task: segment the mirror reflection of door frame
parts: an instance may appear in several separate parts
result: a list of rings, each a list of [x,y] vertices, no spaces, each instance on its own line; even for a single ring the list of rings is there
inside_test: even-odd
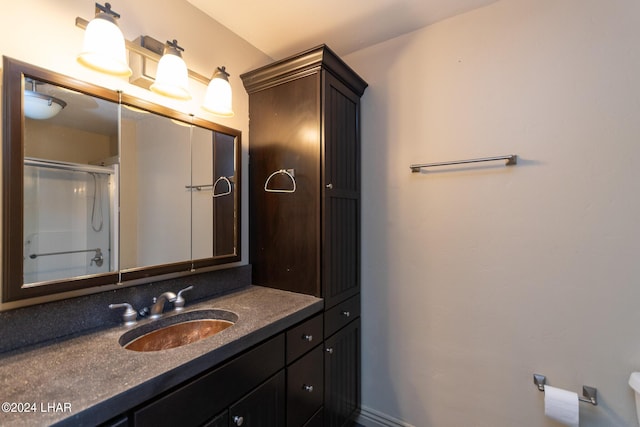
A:
[[[240,214],[241,210],[241,185],[242,181],[241,158],[242,136],[240,131],[235,129],[224,126],[197,118],[193,119],[194,126],[202,127],[213,131],[213,156],[216,157],[216,140],[221,138],[233,141],[234,145],[232,150],[233,162],[233,170],[217,168],[213,160],[213,184],[222,176],[226,177],[231,183],[231,193],[214,199],[212,194],[212,202],[215,213],[215,204],[225,198],[225,201],[232,200],[233,206],[233,218],[232,229],[234,244],[234,249],[232,253],[216,254],[215,249],[215,237],[213,238],[212,257],[204,258],[194,258],[193,263],[193,269],[201,269],[239,261],[241,260],[241,234],[240,230],[241,224]],[[212,219],[214,234],[216,227],[222,226],[222,222]],[[223,184],[215,187],[216,193],[220,190],[225,190]],[[194,229],[193,233],[198,232]]]

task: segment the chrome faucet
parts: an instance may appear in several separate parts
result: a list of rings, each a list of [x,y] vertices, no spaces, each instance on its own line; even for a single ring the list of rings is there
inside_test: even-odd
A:
[[[151,307],[150,312],[151,318],[157,318],[161,316],[164,310],[164,306],[167,301],[173,303],[177,299],[176,295],[172,292],[165,292],[155,299],[154,297],[154,303]]]

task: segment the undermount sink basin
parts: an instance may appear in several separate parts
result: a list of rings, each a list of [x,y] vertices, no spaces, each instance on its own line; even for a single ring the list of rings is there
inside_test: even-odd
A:
[[[120,337],[119,342],[121,346],[128,350],[143,352],[159,351],[182,346],[193,343],[214,335],[233,325],[237,321],[238,317],[235,313],[224,310],[213,309],[186,312],[156,320],[137,327],[127,332]]]

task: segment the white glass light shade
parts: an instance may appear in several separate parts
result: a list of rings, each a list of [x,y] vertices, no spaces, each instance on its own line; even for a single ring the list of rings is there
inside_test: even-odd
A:
[[[86,28],[82,51],[77,58],[78,62],[85,66],[101,72],[118,76],[130,76],[132,72],[127,63],[127,58],[124,37],[121,31],[115,22],[113,18],[105,14],[99,14],[96,18],[90,21]]]
[[[187,67],[183,59],[178,55],[171,53],[165,53],[161,58],[158,64],[156,76],[154,83],[149,87],[154,92],[167,97],[183,100],[187,100],[192,99],[188,89],[188,72]]]
[[[222,73],[217,70],[207,88],[204,101],[202,108],[214,114],[221,116],[230,117],[234,115],[232,107],[232,92],[230,84],[223,69]]]
[[[57,98],[29,90],[25,90],[24,95],[24,115],[29,118],[39,120],[44,120],[49,119],[55,116],[66,106],[65,102]]]

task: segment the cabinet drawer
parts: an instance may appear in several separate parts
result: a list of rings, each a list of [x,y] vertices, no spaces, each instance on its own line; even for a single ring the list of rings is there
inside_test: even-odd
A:
[[[139,426],[179,425],[184,426],[199,426],[239,399],[262,382],[284,367],[284,333],[239,356],[228,363],[190,382],[134,412],[134,425]]]
[[[323,323],[322,314],[320,314],[289,330],[286,334],[287,355],[286,359],[288,364],[292,362],[321,342],[323,338]]]
[[[357,295],[339,304],[325,312],[325,337],[329,337],[340,329],[345,326],[351,321],[360,316],[360,296]]]
[[[323,360],[324,362],[323,346],[317,346],[310,352],[287,368],[287,427],[301,427],[306,423],[323,404],[324,383]]]

